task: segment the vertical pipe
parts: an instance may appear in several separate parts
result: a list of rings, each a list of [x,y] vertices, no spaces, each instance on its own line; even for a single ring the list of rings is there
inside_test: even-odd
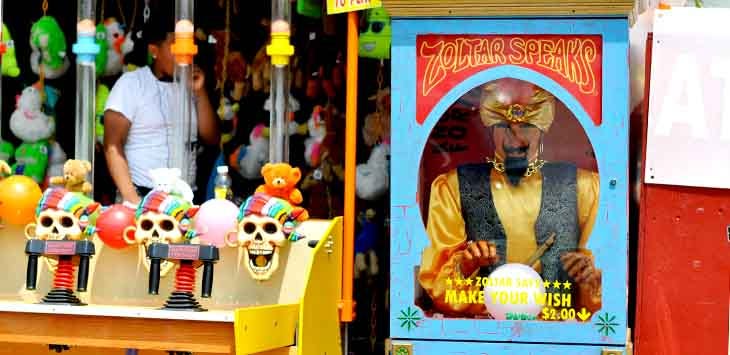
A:
[[[172,47],[172,51],[175,56],[174,85],[175,96],[173,114],[171,120],[170,158],[168,167],[180,169],[182,178],[189,183],[194,182],[194,173],[191,168],[190,160],[195,159],[193,143],[195,139],[193,135],[193,109],[192,86],[193,58],[197,51],[194,41],[194,0],[175,0],[175,15],[176,19],[175,32],[175,41]]]
[[[345,166],[345,186],[343,262],[342,302],[341,321],[350,323],[354,318],[353,286],[354,242],[355,208],[355,181],[357,129],[357,92],[359,35],[358,30],[358,12],[349,12],[348,16],[347,39],[346,105]]]
[[[96,95],[95,88],[95,58],[101,48],[95,42],[95,16],[96,0],[78,0],[77,29],[77,42],[73,46],[73,51],[77,56],[76,60],[77,68],[76,84],[77,88],[76,99],[75,135],[75,159],[89,161],[94,167],[95,137],[95,99]],[[92,168],[89,179],[93,187],[94,175]]]
[[[3,2],[4,1],[0,0],[0,68],[2,64],[2,58],[5,53],[6,49],[5,43],[2,41],[3,21]],[[0,146],[4,143],[2,139],[2,99],[1,101],[2,95],[2,76],[0,73]],[[0,150],[0,158],[2,155],[2,150]]]
[[[267,48],[267,52],[271,57],[272,66],[271,83],[271,97],[272,107],[270,113],[270,162],[289,162],[289,135],[287,130],[289,87],[289,58],[293,53],[293,48],[289,43],[291,19],[290,15],[291,5],[289,0],[272,0],[271,44]]]

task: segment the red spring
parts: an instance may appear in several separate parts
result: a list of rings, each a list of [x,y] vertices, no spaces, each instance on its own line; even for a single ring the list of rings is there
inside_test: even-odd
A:
[[[195,285],[196,274],[194,269],[191,263],[182,262],[176,272],[175,287],[176,292],[186,292],[193,293]]]
[[[53,287],[57,289],[63,289],[72,290],[74,281],[74,274],[75,268],[70,259],[60,258],[58,262],[57,269],[55,273],[54,278]]]

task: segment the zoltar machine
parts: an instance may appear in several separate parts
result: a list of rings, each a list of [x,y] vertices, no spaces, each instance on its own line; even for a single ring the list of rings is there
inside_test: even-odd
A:
[[[392,132],[391,245],[390,331],[392,354],[469,354],[623,354],[631,352],[627,315],[628,163],[628,31],[633,1],[572,1],[566,5],[546,2],[470,1],[446,2],[391,0],[383,2],[392,19],[392,103],[393,107]]]

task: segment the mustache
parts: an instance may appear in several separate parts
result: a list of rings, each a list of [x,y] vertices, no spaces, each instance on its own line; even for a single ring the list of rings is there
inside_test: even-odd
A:
[[[503,149],[506,154],[519,153],[523,154],[526,153],[527,153],[529,147],[528,146],[520,147],[511,147],[503,146]]]

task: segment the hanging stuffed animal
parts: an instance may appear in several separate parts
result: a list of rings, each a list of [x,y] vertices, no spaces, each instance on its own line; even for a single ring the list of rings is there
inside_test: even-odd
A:
[[[218,109],[217,113],[219,117],[222,121],[221,130],[221,143],[224,144],[228,143],[233,137],[234,132],[235,134],[238,119],[237,114],[239,110],[239,103],[232,103],[228,98],[224,97],[221,101],[221,104]]]
[[[378,225],[374,222],[375,214],[375,210],[369,209],[364,213],[359,213],[358,220],[361,225],[361,229],[356,238],[355,243],[355,259],[354,278],[359,279],[361,274],[365,272],[370,276],[377,276],[379,269],[378,258],[376,252],[378,232]]]
[[[35,74],[40,75],[40,68],[42,64],[44,77],[48,79],[53,79],[58,78],[64,74],[69,69],[70,63],[68,56],[66,54],[67,46],[65,36],[61,28],[55,19],[50,16],[43,16],[32,26],[30,38],[30,43],[32,51],[31,56],[31,69]]]
[[[270,91],[271,66],[270,59],[266,53],[266,46],[262,46],[254,57],[251,68],[252,89],[257,92],[269,93]]]
[[[95,42],[99,47],[99,52],[95,57],[96,75],[99,77],[103,76],[107,66],[109,46],[107,39],[107,33],[106,28],[103,23],[99,23],[96,27]]]
[[[96,141],[101,144],[103,144],[104,136],[104,127],[103,120],[106,102],[110,93],[109,87],[103,84],[98,84],[96,92],[95,125],[95,129]]]
[[[366,22],[365,31],[361,32],[359,36],[359,56],[362,57],[377,59],[389,59],[391,46],[391,22],[390,17],[385,9],[381,7],[368,10],[365,16]]]
[[[5,52],[2,56],[2,61],[1,65],[2,69],[2,75],[12,77],[18,77],[20,73],[20,70],[18,66],[16,57],[14,41],[6,25],[3,23],[2,34],[2,41],[5,46]]]
[[[389,188],[390,150],[390,90],[387,88],[379,91],[372,99],[376,100],[376,112],[369,114],[366,118],[363,127],[363,137],[366,145],[373,147],[367,163],[358,165],[356,169],[356,190],[357,194],[361,199],[373,201],[379,199],[385,195]]]
[[[99,52],[106,57],[103,76],[113,76],[122,72],[123,62],[123,51],[122,46],[125,41],[125,34],[120,24],[113,16],[104,21],[105,37],[107,43],[106,48],[106,52]]]
[[[23,90],[17,101],[17,107],[10,119],[10,128],[14,135],[24,142],[15,151],[15,163],[12,167],[13,172],[18,175],[23,175],[31,177],[39,184],[44,183],[49,157],[49,140],[55,132],[55,121],[53,117],[47,115],[41,110],[42,100],[40,91],[32,86]]]
[[[250,141],[248,146],[241,146],[234,150],[229,157],[229,165],[247,179],[252,180],[258,179],[262,177],[261,172],[262,168],[269,158],[269,141],[265,134],[265,126],[260,124],[255,127],[250,134]]]
[[[320,162],[321,150],[321,146],[327,134],[327,128],[324,115],[322,113],[322,107],[318,105],[314,107],[314,108],[310,118],[307,124],[309,136],[305,141],[305,161],[312,167],[318,167]]]

